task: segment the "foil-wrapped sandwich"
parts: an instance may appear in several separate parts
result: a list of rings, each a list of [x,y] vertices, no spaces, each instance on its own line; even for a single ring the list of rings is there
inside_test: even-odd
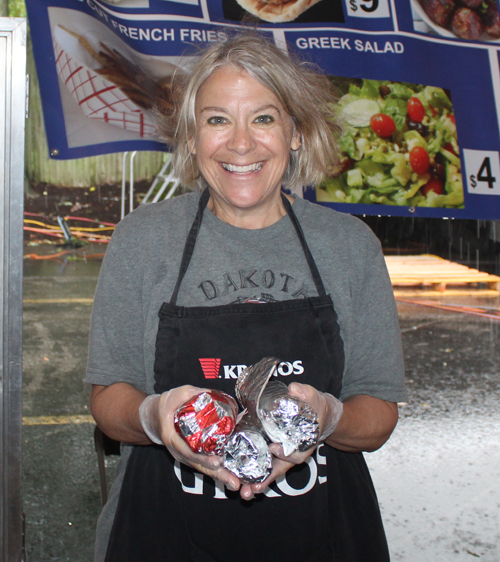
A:
[[[262,431],[253,423],[248,414],[245,414],[238,423],[234,432],[226,443],[224,454],[224,460],[223,464],[225,468],[233,473],[244,483],[258,483],[264,481],[271,472],[272,468],[272,456],[269,450],[267,441]]]
[[[258,413],[263,428],[269,439],[274,442],[282,445],[284,454],[288,456],[297,450],[302,453],[317,444],[319,436],[319,426],[316,413],[312,410],[308,404],[297,398],[289,395],[287,386],[279,381],[270,381],[265,388],[260,398]]]
[[[236,383],[236,395],[242,406],[247,409],[252,421],[263,430],[269,440],[282,445],[284,454],[288,456],[296,451],[304,452],[318,443],[319,435],[319,426],[317,415],[308,404],[301,400],[288,394],[288,387],[280,381],[270,381],[280,361],[274,358],[265,358],[254,365],[249,367],[242,372]]]
[[[210,390],[197,395],[179,407],[174,416],[174,424],[177,431],[185,440],[193,451],[212,455],[222,454],[227,440],[235,429],[238,411],[238,407],[235,399],[226,393],[215,390]]]

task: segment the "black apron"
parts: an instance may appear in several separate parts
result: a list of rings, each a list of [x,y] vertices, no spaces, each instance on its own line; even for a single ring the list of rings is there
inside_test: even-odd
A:
[[[389,556],[375,492],[362,454],[345,453],[321,444],[307,462],[293,468],[252,501],[242,501],[238,492],[230,492],[212,479],[178,463],[163,446],[134,446],[128,462],[107,551],[106,562],[254,562],[258,560],[265,562],[388,562]],[[210,307],[183,307],[176,304],[179,287],[188,268],[209,196],[207,188],[201,196],[198,211],[187,239],[177,282],[170,301],[161,306],[155,358],[155,392],[159,393],[184,384],[218,389],[233,395],[236,377],[243,368],[269,356],[281,359],[277,377],[287,383],[291,380],[312,385],[319,390],[340,396],[344,363],[344,351],[336,314],[292,207],[284,195],[283,202],[301,243],[318,293],[317,297],[279,302],[233,304]]]

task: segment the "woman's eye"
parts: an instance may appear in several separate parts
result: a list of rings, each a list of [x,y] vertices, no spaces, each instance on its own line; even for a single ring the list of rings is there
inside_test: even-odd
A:
[[[269,124],[274,122],[274,117],[270,115],[261,115],[257,117],[255,121],[260,124]]]
[[[223,124],[227,121],[226,120],[224,117],[220,116],[214,116],[212,117],[211,117],[207,120],[208,124],[213,125],[218,125]]]

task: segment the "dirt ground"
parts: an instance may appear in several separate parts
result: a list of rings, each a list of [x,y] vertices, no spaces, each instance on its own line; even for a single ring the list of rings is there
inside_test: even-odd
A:
[[[25,212],[34,213],[55,219],[59,216],[65,216],[72,215],[105,222],[117,223],[120,219],[122,185],[118,184],[106,184],[88,188],[58,187],[48,184],[41,183],[31,187],[25,198]],[[136,183],[134,191],[135,197],[134,206],[138,206],[140,202],[152,182],[146,180]],[[129,205],[127,200],[127,211]]]

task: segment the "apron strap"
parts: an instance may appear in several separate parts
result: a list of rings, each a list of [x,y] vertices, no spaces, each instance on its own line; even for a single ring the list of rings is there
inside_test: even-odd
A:
[[[174,290],[171,297],[170,304],[175,305],[176,303],[180,286],[189,266],[194,249],[196,241],[202,222],[204,209],[207,206],[210,195],[208,187],[202,192],[199,202],[197,214],[189,232],[184,249],[178,277]]]
[[[309,267],[319,296],[326,296],[326,291],[314,259],[306,241],[304,233],[291,204],[285,194],[281,193],[283,203],[289,217],[290,218],[295,229],[302,247]]]
[[[188,235],[184,249],[178,276],[176,284],[170,300],[170,304],[175,305],[177,300],[179,290],[183,279],[188,269],[194,249],[196,241],[201,225],[203,217],[203,213],[208,203],[210,195],[208,186],[202,193],[199,201],[198,210]],[[311,272],[315,286],[319,296],[326,296],[326,291],[316,264],[305,239],[304,233],[288,199],[282,192],[281,194],[283,203],[289,217],[294,227],[304,252],[305,257]]]

